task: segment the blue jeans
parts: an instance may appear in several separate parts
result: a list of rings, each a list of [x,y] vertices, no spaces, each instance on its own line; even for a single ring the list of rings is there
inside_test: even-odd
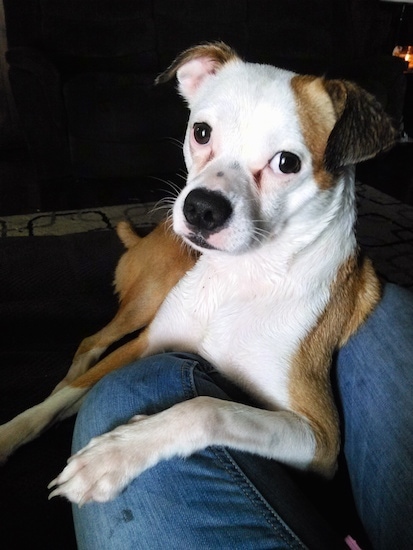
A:
[[[334,550],[345,546],[341,535],[337,535],[304,494],[289,469],[271,460],[218,447],[211,447],[186,459],[177,458],[162,462],[135,479],[118,498],[104,504],[88,504],[81,508],[72,507],[79,549],[113,550],[166,549],[296,549],[309,548]],[[343,420],[344,451],[358,512],[374,548],[402,550],[413,547],[413,295],[393,285],[387,285],[382,301],[362,328],[338,354],[333,371],[333,376]],[[198,395],[207,395],[249,403],[248,396],[221,376],[211,365],[198,356],[175,353],[155,356],[141,360],[107,376],[90,392],[77,418],[73,443],[74,452],[85,445],[90,438],[112,429],[137,414],[152,414]]]

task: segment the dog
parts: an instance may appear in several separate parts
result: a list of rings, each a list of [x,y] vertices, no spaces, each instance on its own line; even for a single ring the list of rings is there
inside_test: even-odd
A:
[[[124,223],[117,231],[128,250],[118,264],[115,280],[121,303],[117,316],[106,328],[81,344],[66,378],[44,402],[26,411],[0,428],[0,456],[5,460],[19,445],[32,439],[52,423],[76,412],[90,387],[106,373],[138,358],[169,350],[197,352],[256,399],[261,408],[257,408],[204,396],[185,401],[153,416],[134,416],[129,423],[94,439],[76,455],[50,485],[51,497],[60,495],[80,505],[90,501],[103,502],[114,498],[130,481],[146,469],[172,456],[188,456],[211,445],[222,445],[275,459],[291,466],[329,478],[334,475],[340,443],[339,423],[330,385],[331,356],[359,328],[380,300],[381,286],[370,261],[359,253],[354,231],[355,209],[354,164],[393,146],[396,130],[378,102],[367,92],[350,82],[294,73],[271,66],[244,62],[226,43],[201,44],[184,51],[157,80],[158,84],[177,77],[178,89],[189,107],[189,120],[183,148],[188,173],[186,184],[173,203],[172,216],[142,240]],[[122,335],[143,327],[139,336],[99,361],[105,348]]]

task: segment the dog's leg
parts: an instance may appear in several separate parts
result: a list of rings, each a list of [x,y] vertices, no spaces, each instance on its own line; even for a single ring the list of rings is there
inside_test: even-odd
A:
[[[152,301],[153,310],[149,311],[140,307],[141,304],[129,303],[119,309],[112,321],[97,333],[92,336],[86,338],[82,341],[75,354],[72,364],[64,378],[59,383],[55,388],[52,393],[53,394],[73,382],[84,374],[92,367],[97,364],[101,356],[107,349],[111,345],[119,340],[126,335],[145,327],[151,320],[160,304],[156,303]]]
[[[71,383],[96,363],[109,346],[123,337],[147,326],[152,320],[165,297],[176,283],[196,262],[197,254],[184,245],[172,232],[169,221],[165,220],[144,238],[138,236],[127,222],[118,223],[117,232],[126,249],[118,264],[115,275],[115,287],[120,299],[120,306],[117,313],[110,323],[98,332],[82,341],[75,354],[72,364],[65,377],[54,389],[53,394]]]
[[[309,422],[293,412],[283,411],[277,412],[259,409],[210,397],[197,397],[152,416],[135,416],[128,424],[120,426],[112,431],[94,439],[83,449],[73,456],[64,470],[49,486],[55,488],[50,497],[61,495],[80,505],[90,501],[106,501],[113,498],[134,478],[160,461],[175,456],[185,457],[210,445],[220,445],[257,454],[278,460],[302,469],[310,467],[315,454],[316,440]]]
[[[106,357],[92,368],[69,385],[61,389],[47,398],[41,403],[25,411],[6,423],[0,426],[0,462],[4,462],[17,449],[24,444],[34,439],[53,424],[76,413],[84,396],[95,383],[109,372],[129,363],[142,355],[147,345],[147,339],[144,332],[139,337],[125,344]]]
[[[38,436],[45,429],[57,421],[77,412],[83,397],[87,391],[87,388],[73,388],[69,386],[50,396],[43,402],[33,407],[28,409],[0,427],[0,463],[5,462],[12,453],[23,444],[30,441]],[[69,410],[71,414],[64,414]]]

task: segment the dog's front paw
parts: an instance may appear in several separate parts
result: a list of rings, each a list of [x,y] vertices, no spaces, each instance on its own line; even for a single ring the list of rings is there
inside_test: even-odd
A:
[[[127,485],[133,479],[149,466],[145,450],[134,443],[130,435],[131,424],[127,424],[101,436],[92,439],[88,445],[69,459],[67,465],[60,475],[49,484],[48,489],[54,488],[49,497],[62,496],[80,506],[90,501],[105,502],[116,497]],[[133,424],[147,417],[134,417]]]

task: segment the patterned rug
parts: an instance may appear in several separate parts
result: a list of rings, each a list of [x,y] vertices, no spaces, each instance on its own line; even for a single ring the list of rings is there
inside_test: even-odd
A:
[[[79,210],[39,213],[4,217],[0,217],[0,237],[23,237],[56,236],[93,231],[113,230],[119,221],[124,220],[130,221],[134,225],[144,229],[153,227],[165,216],[166,210],[158,206],[157,202],[132,205],[122,205]]]
[[[373,261],[377,271],[384,279],[413,289],[413,207],[405,204],[367,185],[357,184],[358,202],[358,219],[357,232],[358,240],[361,246]]]
[[[406,205],[391,197],[366,185],[357,184],[358,206],[358,224],[357,231],[360,244],[373,260],[378,271],[384,279],[413,289],[413,207]],[[161,220],[165,214],[165,210],[157,202],[132,205],[112,206],[95,209],[88,209],[4,217],[0,219],[0,237],[37,237],[53,235],[55,236],[93,231],[114,230],[119,220],[128,220],[140,229],[149,229]]]

